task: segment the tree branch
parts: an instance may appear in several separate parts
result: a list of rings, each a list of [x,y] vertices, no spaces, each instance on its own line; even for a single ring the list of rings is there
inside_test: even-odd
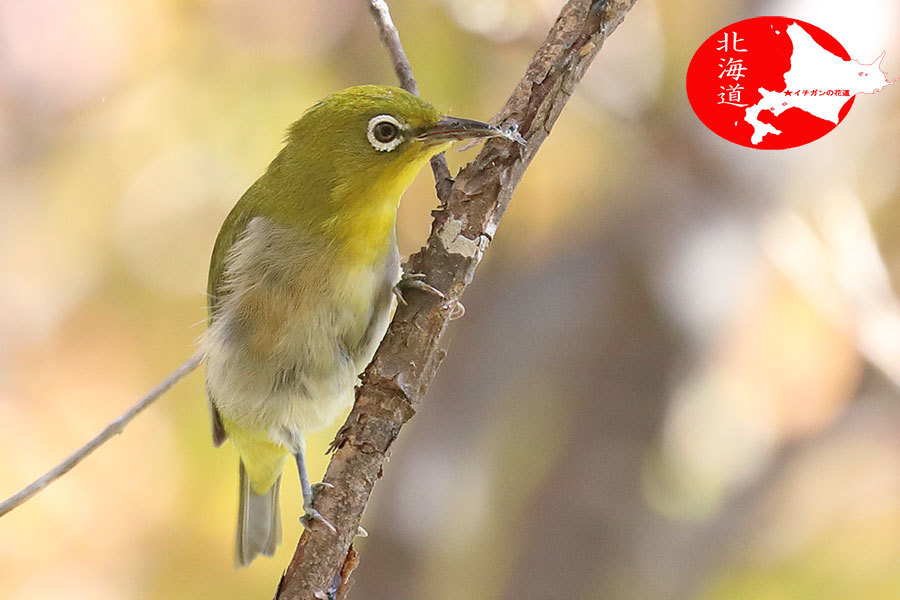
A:
[[[607,36],[620,24],[636,0],[569,0],[528,66],[524,76],[494,121],[501,126],[517,124],[528,145],[524,147],[504,139],[489,139],[475,161],[464,168],[447,191],[443,209],[437,211],[426,247],[409,259],[409,272],[423,273],[429,284],[445,292],[446,302],[426,293],[409,293],[408,304],[399,306],[384,340],[362,377],[354,408],[332,444],[333,454],[324,479],[335,487],[318,493],[314,505],[337,529],[337,535],[321,529],[305,530],[277,591],[278,600],[302,600],[344,598],[349,588],[348,579],[358,559],[351,545],[371,493],[399,430],[413,415],[446,352],[439,346],[455,303],[470,282],[520,179]],[[370,0],[370,7],[401,80],[414,81],[384,0]],[[438,176],[437,187],[449,179],[449,171]]]
[[[22,504],[57,479],[72,469],[96,449],[115,435],[121,432],[130,421],[167,391],[176,383],[197,368],[202,361],[203,355],[199,351],[184,363],[151,391],[119,417],[104,428],[100,433],[54,468],[25,488],[0,504],[0,517]]]

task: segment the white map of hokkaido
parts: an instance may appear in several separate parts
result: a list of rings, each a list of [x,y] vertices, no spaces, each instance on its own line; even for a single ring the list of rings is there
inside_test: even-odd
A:
[[[784,93],[757,88],[762,97],[759,102],[746,108],[744,120],[753,127],[752,144],[759,144],[767,134],[778,135],[782,132],[769,124],[758,121],[759,112],[768,110],[776,117],[791,108],[797,108],[815,116],[838,124],[840,108],[858,93],[874,93],[893,83],[887,80],[880,68],[884,53],[871,64],[862,64],[855,60],[846,61],[824,49],[799,25],[793,23],[787,27],[787,33],[793,45],[790,68],[784,75],[786,87]],[[849,90],[849,96],[827,95],[796,95],[801,90]]]

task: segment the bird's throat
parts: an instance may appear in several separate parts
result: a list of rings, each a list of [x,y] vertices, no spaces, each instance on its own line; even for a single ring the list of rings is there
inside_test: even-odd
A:
[[[343,213],[337,216],[333,224],[333,235],[342,241],[337,245],[342,258],[350,262],[360,264],[374,264],[385,257],[393,241],[399,198],[368,203],[352,213]]]
[[[340,189],[335,204],[342,208],[332,219],[333,235],[342,241],[338,245],[345,258],[353,262],[373,264],[383,259],[395,240],[395,227],[398,207],[402,195],[431,156],[419,156],[381,172],[379,176],[363,187]]]

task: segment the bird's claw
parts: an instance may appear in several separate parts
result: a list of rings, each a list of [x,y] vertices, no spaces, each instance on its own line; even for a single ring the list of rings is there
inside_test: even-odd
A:
[[[435,295],[443,301],[445,309],[450,307],[451,311],[449,318],[453,320],[460,318],[465,314],[465,308],[462,303],[458,300],[449,299],[443,292],[424,281],[425,275],[421,273],[408,273],[404,272],[401,278],[398,282],[392,289],[399,302],[404,305],[408,304],[403,295],[403,290],[415,289]]]
[[[323,490],[330,490],[334,489],[334,485],[326,482],[319,482],[311,485],[310,487],[313,493],[315,494],[319,493]]]
[[[438,296],[442,300],[446,300],[445,294],[438,289],[424,281],[425,275],[421,273],[406,273],[404,272],[400,280],[394,286],[392,290],[400,303],[404,305],[408,304],[403,295],[404,290],[415,289]]]
[[[304,508],[305,514],[299,518],[305,529],[310,529],[310,521],[318,521],[326,527],[333,533],[337,533],[336,529],[324,516],[311,506],[305,506]]]
[[[465,306],[458,300],[453,302],[449,319],[454,320],[461,318],[466,313]]]

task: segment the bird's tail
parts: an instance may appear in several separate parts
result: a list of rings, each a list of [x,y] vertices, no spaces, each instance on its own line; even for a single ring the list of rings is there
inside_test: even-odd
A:
[[[236,540],[236,562],[238,566],[248,566],[258,554],[272,556],[282,537],[279,503],[279,491],[281,478],[280,474],[272,486],[263,494],[257,494],[251,486],[244,463],[240,461],[240,486],[239,507]]]

